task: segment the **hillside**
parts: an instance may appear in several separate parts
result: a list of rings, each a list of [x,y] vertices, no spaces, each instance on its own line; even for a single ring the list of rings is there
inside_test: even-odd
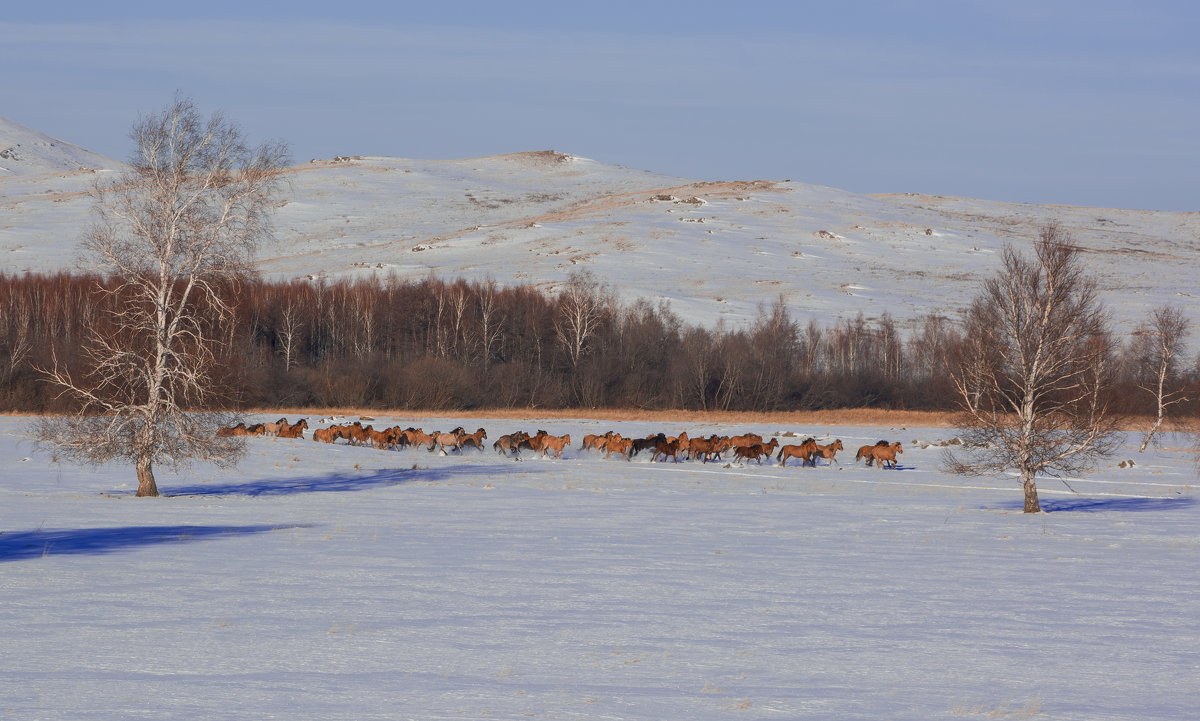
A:
[[[626,299],[667,300],[678,315],[691,322],[740,324],[781,295],[795,317],[822,321],[890,313],[902,324],[930,313],[953,314],[974,292],[979,278],[994,271],[1004,242],[1026,243],[1047,220],[1061,221],[1083,248],[1119,324],[1131,328],[1152,306],[1176,301],[1200,323],[1196,305],[1200,214],[1015,204],[914,194],[865,195],[791,181],[697,181],[615,166],[550,150],[459,160],[411,160],[370,156],[314,161],[293,167],[285,203],[277,216],[277,238],[260,255],[259,268],[270,278],[421,277],[431,274],[553,287],[575,270],[588,269]],[[45,271],[66,267],[88,215],[92,172],[78,165],[116,168],[120,165],[62,144],[6,121],[0,128],[0,145],[17,146],[23,162],[42,171],[0,177],[0,272]]]
[[[72,173],[76,171],[115,167],[119,165],[112,160],[69,143],[56,139],[0,116],[0,180],[16,176],[34,176],[50,174]]]

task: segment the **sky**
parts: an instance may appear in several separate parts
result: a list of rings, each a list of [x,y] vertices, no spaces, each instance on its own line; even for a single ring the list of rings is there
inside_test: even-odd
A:
[[[538,2],[229,2],[183,3],[61,0],[51,4],[22,0],[0,13],[0,116],[118,160],[130,156],[129,128],[138,116],[160,111],[178,94],[234,119],[251,138],[286,141],[296,162],[347,154],[442,159],[550,149],[605,162],[698,180],[794,180],[864,193],[912,192],[1022,202],[1179,211],[1200,211],[1200,4],[1189,2],[1026,1],[767,2],[610,0],[604,3]]]

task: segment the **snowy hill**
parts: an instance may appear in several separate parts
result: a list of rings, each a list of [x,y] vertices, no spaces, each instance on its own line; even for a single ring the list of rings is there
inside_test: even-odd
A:
[[[0,116],[0,179],[11,176],[23,176],[117,167],[119,163],[69,143],[51,137]]]
[[[576,270],[588,269],[625,299],[664,299],[687,321],[711,324],[721,319],[738,326],[780,296],[800,321],[891,315],[903,326],[929,313],[953,314],[975,292],[979,278],[995,271],[1004,242],[1028,243],[1046,221],[1059,220],[1083,248],[1120,325],[1131,328],[1153,306],[1177,301],[1192,315],[1199,267],[1200,214],[1028,205],[920,195],[865,195],[790,181],[697,181],[615,166],[550,150],[461,160],[411,160],[370,156],[314,161],[294,167],[286,200],[277,217],[277,239],[260,253],[260,269],[270,278],[423,277],[430,275],[535,284],[551,290]],[[0,271],[45,271],[64,267],[88,217],[87,179],[79,171],[0,179]],[[17,145],[51,152],[59,148],[21,140]],[[92,163],[116,169],[116,161]]]

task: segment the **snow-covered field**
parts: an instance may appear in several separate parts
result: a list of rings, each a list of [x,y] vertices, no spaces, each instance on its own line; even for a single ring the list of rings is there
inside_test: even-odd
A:
[[[6,417],[0,428],[0,718],[27,719],[815,719],[1188,719],[1200,708],[1200,522],[1193,457],[1183,447],[1136,453],[1136,440],[1087,479],[1041,482],[1047,514],[1025,516],[1015,479],[963,480],[938,472],[939,441],[954,435],[949,429],[746,427],[556,420],[379,418],[375,425],[484,426],[491,438],[518,429],[569,432],[576,443],[562,460],[505,460],[491,452],[452,456],[323,445],[308,440],[254,439],[239,470],[224,474],[202,466],[182,475],[157,474],[164,499],[136,499],[132,469],[64,467],[35,452],[21,436],[26,419]],[[625,433],[731,430],[843,438],[841,466],[819,468],[605,460],[577,449],[582,434],[611,428]],[[902,466],[895,472],[853,465],[853,449],[882,438],[905,443]]]

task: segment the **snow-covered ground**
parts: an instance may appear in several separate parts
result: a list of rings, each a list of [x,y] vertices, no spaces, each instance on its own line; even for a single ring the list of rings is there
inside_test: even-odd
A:
[[[1184,445],[1137,454],[1136,440],[1088,478],[1042,482],[1044,515],[1026,516],[1015,479],[963,480],[937,470],[946,429],[741,427],[591,421],[380,418],[378,424],[485,427],[491,437],[520,428],[571,434],[576,443],[563,460],[508,461],[492,453],[446,456],[252,438],[249,455],[233,474],[199,466],[180,476],[158,472],[164,499],[135,499],[132,469],[61,466],[23,441],[24,418],[0,417],[0,719],[477,719],[931,718],[1187,719],[1200,707],[1200,521],[1194,459]],[[575,270],[588,269],[626,299],[666,299],[686,321],[742,323],[780,296],[801,321],[892,314],[902,325],[929,312],[952,315],[996,268],[1003,243],[1030,240],[1045,221],[1058,219],[1080,244],[1122,331],[1132,328],[1152,306],[1174,301],[1199,323],[1200,215],[1010,204],[917,195],[866,196],[790,181],[702,182],[623,168],[559,153],[540,152],[461,160],[345,159],[315,161],[294,167],[275,242],[261,254],[260,269],[272,278],[459,277],[554,287]],[[117,163],[0,118],[0,273],[68,269],[91,206],[86,190]],[[577,450],[582,434],[613,428],[626,434],[751,430],[844,439],[841,465],[818,468],[606,460]],[[853,465],[853,450],[882,438],[905,442],[901,468],[893,472]]]
[[[1086,479],[1041,482],[1047,515],[1024,515],[1014,478],[964,480],[938,471],[939,441],[954,435],[949,429],[752,427],[724,428],[682,423],[614,423],[588,420],[379,418],[375,425],[486,428],[490,438],[519,429],[570,433],[575,443],[562,460],[505,460],[491,452],[453,456],[324,445],[307,440],[254,439],[239,470],[226,474],[201,466],[179,476],[158,472],[163,499],[137,499],[130,468],[78,469],[35,453],[21,434],[28,420],[6,416],[0,429],[0,718],[27,719],[788,719],[1188,719],[1200,705],[1200,520],[1194,460],[1182,443],[1138,455],[1132,434],[1124,451]],[[819,468],[607,460],[578,450],[581,435],[611,428],[626,433],[732,430],[842,438],[840,465]],[[905,443],[899,471],[854,465],[853,450],[882,438]]]
[[[979,280],[999,270],[999,251],[1007,241],[1025,249],[1044,223],[1057,220],[1085,250],[1088,269],[1097,276],[1121,333],[1132,329],[1153,307],[1175,302],[1200,325],[1200,213],[1176,213],[1004,203],[913,194],[863,195],[800,182],[769,180],[698,181],[627,168],[562,153],[543,151],[458,160],[414,160],[374,157],[316,160],[295,166],[277,218],[277,240],[262,250],[258,267],[269,278],[440,277],[534,284],[553,291],[576,270],[589,270],[625,300],[666,300],[684,320],[710,326],[721,319],[737,327],[781,297],[798,320],[816,319],[826,326],[861,313],[870,320],[888,311],[903,328],[932,312],[952,317],[977,292]],[[0,272],[47,271],[69,268],[91,204],[86,192],[97,175],[79,166],[113,169],[120,165],[0,118],[0,154],[9,147],[20,161],[0,161]]]

